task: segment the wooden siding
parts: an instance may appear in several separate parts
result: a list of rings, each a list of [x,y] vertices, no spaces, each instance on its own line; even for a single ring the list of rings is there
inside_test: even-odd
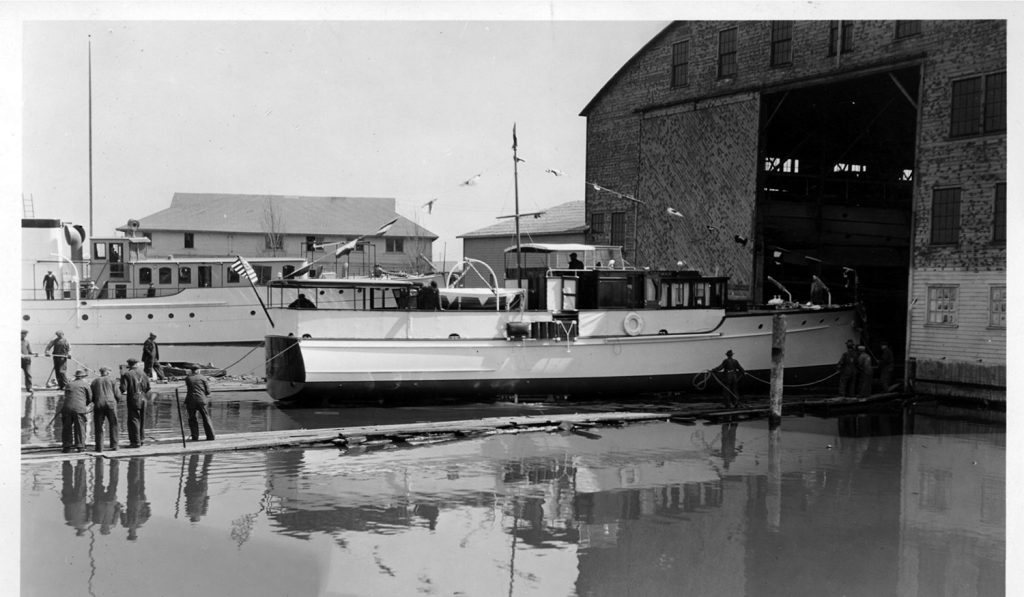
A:
[[[934,270],[915,272],[910,297],[918,299],[910,311],[909,325],[910,333],[908,356],[921,360],[930,359],[1000,365],[1006,365],[1006,328],[989,328],[989,303],[990,289],[994,286],[1006,286],[1006,276],[1004,271],[975,272]],[[930,325],[926,323],[927,317],[928,286],[953,285],[958,287],[957,306],[957,326]]]
[[[248,257],[290,257],[299,258],[308,257],[305,249],[306,235],[285,235],[282,250],[275,251],[267,249],[264,233],[239,234],[235,233],[194,233],[194,245],[192,249],[184,249],[184,233],[179,231],[170,232],[154,231],[148,254],[152,256],[174,255],[179,257],[241,255]],[[350,273],[367,273],[374,263],[374,259],[386,270],[408,272],[425,269],[427,265],[416,257],[420,252],[431,259],[432,253],[432,240],[423,238],[404,238],[403,253],[387,253],[385,238],[365,239],[372,247],[367,246],[363,252],[353,252],[350,259],[351,267]],[[352,238],[324,236],[323,243],[347,242]],[[312,255],[315,259],[334,249],[328,246],[327,251],[317,251]]]

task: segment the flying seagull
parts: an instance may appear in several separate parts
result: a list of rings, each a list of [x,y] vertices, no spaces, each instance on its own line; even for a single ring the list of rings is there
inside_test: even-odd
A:
[[[545,172],[549,173],[557,177],[563,176],[564,174],[565,173],[560,170],[554,169],[545,169]]]
[[[477,181],[483,173],[478,173],[478,174],[460,183],[460,186],[471,186],[475,185]]]
[[[684,215],[673,207],[668,207],[666,211],[670,215],[675,216],[680,218],[684,218]]]

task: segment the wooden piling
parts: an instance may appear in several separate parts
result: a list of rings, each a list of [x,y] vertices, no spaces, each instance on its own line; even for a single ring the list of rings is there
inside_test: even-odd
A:
[[[772,322],[772,349],[771,353],[772,365],[770,379],[770,399],[769,426],[773,427],[781,424],[783,388],[786,323],[785,314],[774,314]]]

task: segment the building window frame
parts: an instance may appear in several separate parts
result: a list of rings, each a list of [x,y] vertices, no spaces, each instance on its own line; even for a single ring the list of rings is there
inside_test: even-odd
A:
[[[267,233],[264,235],[265,241],[265,249],[270,250],[283,250],[284,246],[284,235],[280,233]]]
[[[963,78],[952,81],[950,101],[950,122],[949,135],[952,139],[992,134],[1006,134],[1006,124],[1007,97],[1006,88],[1006,71],[992,73]]]
[[[385,253],[404,253],[404,238],[385,238]]]
[[[1007,225],[1006,214],[1006,182],[995,184],[993,203],[993,244],[1006,244],[1006,229]]]
[[[718,79],[734,78],[738,73],[737,55],[738,45],[738,27],[733,27],[719,31],[718,58]]]
[[[591,216],[591,234],[605,234],[605,213],[593,213]]]
[[[771,21],[771,42],[770,63],[771,67],[787,66],[792,64],[792,37],[793,25],[792,21]]]
[[[933,189],[931,221],[930,244],[940,246],[948,245],[953,246],[959,244],[961,196],[961,187],[956,187]]]
[[[958,327],[958,285],[943,284],[939,285],[928,285],[927,290],[927,300],[925,325],[931,327]]]
[[[828,56],[835,56],[838,54],[847,54],[853,51],[853,27],[854,23],[851,21],[829,21],[829,39]],[[837,52],[837,43],[839,47]],[[840,33],[840,27],[842,32]]]
[[[689,40],[677,42],[672,45],[672,59],[671,82],[671,87],[683,87],[688,85]]]
[[[307,235],[305,238],[305,248],[307,252],[324,252],[324,239],[323,235]]]
[[[918,36],[921,34],[921,25],[922,21],[918,20],[897,20],[895,23],[895,39],[900,40],[911,37]]]
[[[187,249],[191,249],[195,248],[195,244],[194,233],[190,232],[184,232],[183,237],[183,248]]]
[[[610,239],[610,244],[614,246],[625,246],[625,221],[626,212],[611,212]]]
[[[1006,307],[1007,287],[1003,285],[990,286],[989,301],[989,323],[988,327],[991,329],[1006,329]]]

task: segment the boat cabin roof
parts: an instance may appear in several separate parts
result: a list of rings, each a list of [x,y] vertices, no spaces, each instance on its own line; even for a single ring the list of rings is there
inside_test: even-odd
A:
[[[367,278],[315,278],[281,279],[269,281],[268,284],[274,287],[287,288],[315,288],[326,287],[330,288],[383,287],[387,288],[416,286],[422,284],[406,279],[384,278]]]
[[[571,252],[584,253],[590,251],[605,250],[619,247],[588,245],[590,244],[570,243],[523,243],[519,246],[519,250],[524,253],[542,253]],[[505,253],[513,253],[517,251],[517,246],[513,245],[504,250]]]

